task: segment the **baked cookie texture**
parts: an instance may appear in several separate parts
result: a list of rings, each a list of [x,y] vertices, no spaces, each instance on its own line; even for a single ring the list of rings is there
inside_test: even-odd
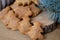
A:
[[[20,4],[24,5],[27,4],[29,5],[31,1],[32,0],[16,0],[17,3]]]
[[[30,20],[32,20],[28,17],[24,17],[26,16],[22,17],[23,20],[19,22],[18,30],[22,33],[25,34],[29,31],[29,28],[33,25],[30,24]]]
[[[30,16],[33,14],[33,17],[38,15],[40,11],[41,13],[41,11],[37,6],[36,8],[35,4],[32,4],[28,6],[23,7],[25,6],[18,6],[14,4],[14,5],[11,6],[11,7],[15,12],[17,15],[21,16],[23,15]],[[21,13],[22,13],[23,14],[21,14]],[[20,14],[20,15],[19,15],[19,14]]]
[[[41,10],[33,4],[32,4],[29,6],[32,12],[33,12],[33,16],[37,16],[39,13],[40,11],[41,13]]]
[[[38,0],[30,0],[37,5],[39,4]]]
[[[22,6],[18,7],[15,9],[15,14],[18,15],[19,19],[20,18],[24,16],[27,16],[28,17],[32,15],[32,13],[29,7],[29,6],[24,7]]]
[[[24,34],[28,36],[33,40],[36,40],[38,37],[39,39],[42,38],[43,40],[44,36],[41,34],[43,32],[43,29],[41,28],[42,25],[41,25],[41,23],[38,22],[33,22],[33,23],[31,23],[31,18],[36,17],[38,15],[41,10],[39,8],[35,6],[36,5],[38,4],[38,1],[37,0],[16,0],[13,4],[7,7],[0,12],[0,19],[4,25],[6,26],[6,28],[11,29],[11,30],[19,30],[19,32],[21,32],[22,34]],[[28,5],[25,5],[25,4],[28,4]],[[32,4],[31,2],[33,2]],[[21,5],[22,3],[23,5]],[[31,4],[30,3],[31,3]],[[24,5],[25,5],[25,6]]]
[[[38,39],[42,38],[43,40],[44,36],[40,33],[44,31],[42,29],[41,26],[43,24],[38,23],[40,22],[35,22],[34,22],[32,27],[31,25],[30,31],[27,32],[27,34],[32,40],[36,40],[38,37]]]
[[[14,11],[10,11],[4,16],[5,17],[1,20],[6,27],[13,30],[16,30],[16,28],[18,25],[19,19],[17,18],[16,17],[14,13],[12,12]]]
[[[19,19],[17,18],[13,12],[14,11],[9,11],[8,15],[10,15],[10,19],[8,20],[10,20],[8,24],[8,28],[11,28],[12,30],[16,30],[18,26]]]
[[[38,5],[38,0],[16,0],[16,3],[24,5],[27,4],[28,6],[31,2]]]
[[[11,8],[7,7],[1,11],[0,14],[0,18],[1,20],[4,16],[5,15],[7,14],[10,9]]]

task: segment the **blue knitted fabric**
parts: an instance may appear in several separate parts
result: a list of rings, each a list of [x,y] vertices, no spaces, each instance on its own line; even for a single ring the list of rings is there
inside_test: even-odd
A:
[[[49,17],[55,21],[58,21],[56,22],[60,23],[60,0],[39,0],[39,1],[44,7],[48,9],[50,13]],[[39,4],[39,6],[40,6],[40,5]]]

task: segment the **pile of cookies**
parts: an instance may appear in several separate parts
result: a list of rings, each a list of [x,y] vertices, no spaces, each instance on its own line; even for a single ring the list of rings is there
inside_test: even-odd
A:
[[[36,0],[16,0],[13,4],[7,7],[0,12],[0,19],[2,22],[6,27],[6,28],[14,30],[18,30],[22,33],[29,36],[32,40],[41,39],[45,38],[44,37],[41,33],[43,33],[43,30],[41,26],[43,25],[39,22],[38,21],[32,22],[31,21],[32,18],[37,16],[41,11],[38,7],[35,6],[38,5],[38,1]]]

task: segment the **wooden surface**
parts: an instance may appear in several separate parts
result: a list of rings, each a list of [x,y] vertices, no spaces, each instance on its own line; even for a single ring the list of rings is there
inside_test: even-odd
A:
[[[20,33],[18,32],[20,31],[14,31],[6,29],[7,28],[3,26],[1,22],[0,23],[0,40],[29,40],[31,39],[27,36]],[[59,28],[54,31],[45,35],[46,36],[45,40],[60,40],[60,28]]]

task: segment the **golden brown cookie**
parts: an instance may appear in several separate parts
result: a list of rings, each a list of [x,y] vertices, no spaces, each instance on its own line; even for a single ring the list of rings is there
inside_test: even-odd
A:
[[[17,29],[19,20],[13,12],[14,11],[9,11],[8,15],[10,15],[9,20],[9,22],[7,27],[13,30],[16,30]]]
[[[43,38],[45,37],[40,33],[43,32],[42,27],[41,29],[41,24],[38,22],[34,22],[34,25],[29,29],[31,30],[27,32],[27,34],[32,40],[36,40],[38,37],[38,39]]]
[[[0,12],[0,19],[1,19],[7,14],[10,9],[11,8],[7,7],[1,11]]]
[[[2,23],[7,27],[5,28],[9,28],[13,30],[16,30],[18,25],[19,20],[15,15],[13,12],[14,11],[9,11],[4,17],[1,21],[2,21]]]
[[[20,18],[24,16],[27,16],[28,17],[32,15],[32,13],[29,7],[30,6],[24,6],[26,7],[22,6],[19,6],[21,7],[17,7],[15,10],[15,14]]]
[[[23,6],[22,4],[24,3],[22,1],[24,0],[20,1],[22,0],[17,0],[10,6],[15,12],[15,9],[19,7],[20,5]]]
[[[24,4],[22,5],[28,4],[29,5],[31,1],[32,0],[17,0],[15,1],[19,4]]]
[[[17,2],[15,2],[11,5],[9,6],[15,11],[16,8],[20,6],[19,5]]]
[[[17,0],[15,1],[19,4],[24,4],[22,5],[28,4],[29,5],[32,1],[33,3],[38,5],[38,0]]]
[[[26,34],[27,31],[28,33],[30,26],[31,28],[30,19],[29,17],[23,17],[21,22],[19,22],[19,24],[18,29],[21,33]]]
[[[30,7],[31,11],[33,12],[33,16],[37,16],[41,10],[37,7],[36,8],[35,4],[31,4]]]
[[[2,22],[5,26],[8,25],[10,19],[10,15],[8,14],[7,13],[1,21],[2,21]]]
[[[38,3],[39,5],[38,0],[31,0],[32,2],[38,5]]]
[[[15,3],[10,6],[14,9],[18,6],[22,5],[23,7],[25,4],[26,6],[30,4],[33,2],[33,3],[38,5],[38,0],[17,0],[14,2]],[[26,5],[26,4],[27,4],[27,5]]]

